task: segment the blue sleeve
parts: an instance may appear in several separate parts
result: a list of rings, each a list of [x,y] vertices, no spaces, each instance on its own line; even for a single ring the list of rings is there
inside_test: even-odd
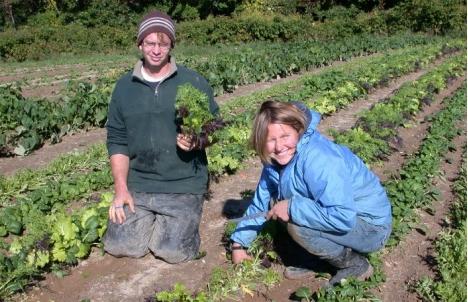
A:
[[[124,119],[118,105],[117,99],[113,96],[110,102],[109,107],[107,120],[106,124],[107,134],[107,147],[109,156],[116,154],[120,154],[129,155],[128,146],[126,126],[125,125]]]
[[[269,210],[271,197],[275,195],[276,187],[269,178],[266,169],[263,169],[261,177],[255,193],[251,203],[245,212],[244,216],[253,214]],[[249,247],[263,227],[266,220],[267,219],[263,217],[252,219],[239,222],[234,232],[231,236],[231,240],[240,244],[245,247]]]
[[[346,232],[353,228],[356,222],[357,212],[353,196],[352,180],[347,166],[343,157],[335,150],[320,150],[312,155],[309,153],[300,167],[301,171],[296,175],[302,175],[307,190],[307,194],[301,194],[297,193],[290,198],[289,207],[289,212],[292,222],[302,226],[305,226],[317,230],[325,231]]]

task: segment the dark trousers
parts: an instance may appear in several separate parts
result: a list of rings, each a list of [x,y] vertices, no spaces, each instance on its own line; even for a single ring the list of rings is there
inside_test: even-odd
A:
[[[198,255],[200,243],[199,227],[204,199],[202,194],[175,194],[141,193],[132,192],[136,212],[132,213],[126,205],[124,209],[127,220],[122,224],[117,224],[109,221],[106,233],[103,238],[104,247],[105,251],[115,256],[142,257],[150,251],[157,257],[169,263],[179,263],[193,259]]]

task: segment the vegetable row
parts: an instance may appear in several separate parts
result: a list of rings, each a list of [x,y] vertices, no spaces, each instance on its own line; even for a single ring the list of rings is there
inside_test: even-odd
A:
[[[342,41],[336,41],[329,43],[321,43],[308,41],[283,45],[275,44],[268,47],[241,48],[230,53],[220,53],[205,61],[199,57],[182,59],[181,61],[204,75],[217,93],[232,91],[236,86],[280,77],[328,64],[334,61],[348,59],[355,56],[415,45],[439,43],[448,39],[442,38],[430,38],[414,35],[398,35],[393,37],[358,36]],[[60,102],[50,102],[46,99],[34,100],[22,97],[21,91],[11,86],[0,88],[0,156],[25,155],[38,148],[48,139],[53,143],[60,141],[61,137],[69,133],[90,127],[101,127],[105,124],[108,102],[118,73],[111,76],[98,79],[96,83],[79,82],[71,84]],[[452,40],[453,46],[460,48],[463,44],[462,40]]]
[[[417,113],[421,110],[424,104],[428,104],[432,102],[435,94],[445,88],[451,80],[460,76],[464,73],[466,57],[465,55],[459,55],[448,59],[447,61],[432,70],[415,81],[405,83],[394,95],[382,102],[378,103],[369,110],[364,111],[354,127],[341,133],[334,133],[333,136],[338,143],[347,144],[354,152],[358,153],[365,162],[372,163],[384,157],[391,152],[391,143],[398,144],[400,139],[396,136],[398,127],[403,125]]]
[[[18,185],[11,183],[8,187],[2,179],[2,186],[7,188],[6,192],[10,192],[10,196],[15,196],[13,200],[6,198],[1,201],[5,205],[9,203],[15,204],[3,208],[0,221],[8,222],[2,226],[4,235],[9,234],[8,240],[1,242],[2,248],[7,252],[1,253],[0,262],[1,275],[0,284],[0,295],[7,295],[24,287],[31,281],[34,276],[45,270],[60,270],[61,263],[73,264],[79,259],[87,256],[92,245],[99,244],[100,238],[105,230],[107,218],[107,208],[112,197],[108,194],[104,194],[101,202],[94,202],[79,211],[75,211],[70,215],[67,210],[71,199],[76,200],[85,197],[89,197],[91,192],[108,187],[111,181],[109,170],[100,170],[107,159],[104,150],[98,147],[96,153],[99,163],[94,163],[94,159],[89,160],[94,166],[86,166],[84,173],[70,173],[70,179],[58,179],[62,176],[54,177],[52,171],[44,174],[43,183],[37,183],[29,187],[27,181],[23,182],[22,193],[16,195],[15,190],[10,188]],[[226,127],[230,137],[238,136],[244,143],[248,132],[249,118],[253,111],[244,112],[232,122],[244,128]],[[64,164],[63,171],[73,171],[73,162],[68,165]],[[95,172],[102,174],[102,182],[94,179]],[[82,189],[82,183],[95,184],[97,186]],[[31,174],[23,179],[40,179],[37,175]],[[81,178],[77,175],[84,175],[86,179],[81,183]],[[383,64],[375,57],[373,63]],[[68,192],[64,196],[56,192]],[[53,187],[54,183],[59,183],[59,187]],[[62,190],[62,185],[68,189]],[[371,63],[363,66],[372,66]],[[49,192],[46,187],[51,187]]]
[[[434,242],[437,278],[424,277],[417,282],[415,288],[419,295],[427,301],[467,301],[467,278],[466,274],[467,266],[466,249],[467,251],[466,214],[467,205],[466,158],[466,142],[465,144],[464,160],[461,166],[457,180],[453,183],[451,188],[455,198],[450,208],[449,214],[446,218],[447,224]]]
[[[458,121],[464,117],[466,110],[466,88],[462,87],[453,96],[445,99],[445,107],[433,117],[431,125],[417,153],[409,157],[400,171],[400,175],[384,184],[392,204],[393,226],[392,234],[387,246],[394,247],[400,242],[409,231],[417,226],[418,217],[415,210],[429,206],[434,200],[436,196],[436,190],[433,184],[433,179],[440,167],[441,161],[453,146],[453,139],[457,136],[462,134],[463,130],[457,127]],[[370,260],[374,268],[374,275],[366,281],[349,280],[328,291],[320,290],[312,295],[313,301],[355,301],[361,299],[378,299],[370,290],[386,280],[382,268],[382,252],[370,254]]]
[[[417,153],[406,162],[399,176],[395,179],[384,183],[387,189],[394,208],[401,209],[401,202],[409,210],[402,212],[397,210],[393,212],[394,221],[404,221],[408,226],[407,231],[415,226],[417,218],[414,210],[426,206],[433,201],[433,196],[425,194],[429,191],[433,190],[432,185],[433,178],[440,166],[440,162],[452,145],[452,140],[458,135],[462,135],[462,130],[456,127],[459,120],[463,118],[466,108],[466,88],[461,88],[453,96],[445,99],[445,108],[435,115],[430,128]],[[445,283],[432,284],[433,292],[429,293],[434,301],[443,297],[447,299],[456,295],[465,295],[466,289],[466,276],[463,270],[459,270],[456,263],[464,263],[466,269],[466,237],[461,235],[465,232],[466,220],[464,209],[466,210],[466,181],[462,173],[460,192],[464,199],[458,206],[456,217],[463,217],[459,221],[460,232],[445,234],[438,249],[448,256],[440,259],[441,267],[446,268],[443,275]],[[243,278],[237,276],[238,284],[247,283],[244,287],[233,286],[225,282],[223,286],[225,294],[221,297],[213,296],[211,290],[212,286],[211,281],[206,289],[192,295],[180,284],[176,284],[173,290],[160,292],[155,295],[156,301],[216,301],[239,295],[251,294],[258,287],[248,283],[249,277],[260,270],[262,264],[258,260],[258,251],[251,251],[255,256],[253,262],[248,262],[238,267],[230,266],[224,269],[224,276],[229,277],[235,272],[243,274]],[[369,256],[375,268],[374,275],[368,281],[360,282],[352,279],[342,283],[332,289],[316,291],[313,295],[308,288],[301,288],[295,292],[296,297],[304,298],[308,301],[341,301],[374,300],[378,298],[369,291],[385,280],[380,257],[377,252]],[[393,246],[404,237],[393,235],[389,245]],[[257,274],[257,284],[262,283],[268,286],[275,285],[266,282]],[[405,195],[404,199],[398,198],[399,194]],[[269,273],[269,269],[263,270],[263,274]],[[279,234],[270,233],[274,237]],[[406,197],[412,195],[412,199]],[[428,294],[426,290],[426,299]]]

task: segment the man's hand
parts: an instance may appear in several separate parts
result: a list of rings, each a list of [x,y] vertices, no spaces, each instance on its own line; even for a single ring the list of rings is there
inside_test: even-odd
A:
[[[289,222],[288,205],[288,200],[282,200],[274,205],[272,209],[268,212],[267,217],[267,219],[270,219],[277,220],[278,218],[285,222]]]
[[[189,136],[181,134],[178,134],[176,139],[177,141],[177,146],[181,149],[185,151],[190,151],[194,149],[195,145],[195,139],[193,136]]]
[[[112,203],[112,204],[109,209],[109,218],[113,223],[117,223],[121,224],[126,220],[126,216],[123,208],[126,203],[129,207],[131,212],[135,213],[134,204],[133,198],[132,197],[128,191],[124,191],[126,192],[118,193],[116,191],[116,194]]]
[[[234,264],[238,264],[245,260],[249,260],[253,258],[252,257],[248,255],[246,250],[242,248],[241,249],[241,245],[237,243],[233,243],[232,246],[232,253],[231,258],[232,256],[232,261]]]

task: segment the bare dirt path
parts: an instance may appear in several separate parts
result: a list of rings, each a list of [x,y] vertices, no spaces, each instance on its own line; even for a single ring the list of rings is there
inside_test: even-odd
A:
[[[246,164],[246,168],[231,176],[224,178],[218,183],[211,185],[212,197],[205,204],[201,227],[202,249],[208,252],[207,256],[200,260],[174,266],[155,259],[150,255],[140,259],[114,258],[108,255],[101,256],[97,250],[85,261],[81,262],[77,267],[72,269],[70,275],[61,279],[51,275],[47,276],[45,281],[25,295],[17,296],[17,301],[79,301],[83,299],[90,299],[94,301],[141,301],[158,290],[171,288],[175,282],[181,282],[192,290],[203,288],[213,268],[226,263],[225,250],[220,244],[226,221],[223,212],[239,209],[248,202],[241,197],[243,192],[255,189],[261,167],[257,159],[249,159]],[[304,283],[285,281],[267,293],[262,293],[251,301],[268,301],[273,298],[277,301],[285,301],[291,292]],[[335,115],[326,118],[323,122],[333,125],[339,123],[341,114],[346,114],[346,109]],[[307,286],[318,288],[322,280],[307,280]],[[389,92],[394,90],[399,86],[393,82]],[[415,127],[409,136],[417,136],[417,132]],[[406,149],[399,152],[407,153]]]

